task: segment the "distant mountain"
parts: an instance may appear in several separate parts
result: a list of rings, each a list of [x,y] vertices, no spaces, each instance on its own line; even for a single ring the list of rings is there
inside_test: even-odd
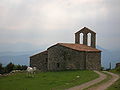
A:
[[[29,57],[33,55],[42,51],[43,50],[35,50],[37,51],[22,52],[0,52],[0,64],[1,62],[4,66],[11,62],[15,64],[25,65],[29,65]],[[105,68],[109,68],[109,65],[111,61],[112,67],[113,68],[114,68],[116,63],[119,62],[120,62],[120,50],[115,50],[111,51],[103,48],[99,46],[96,47],[102,51],[101,57],[102,55],[101,62],[103,67]]]
[[[37,51],[30,51],[18,52],[12,52],[8,51],[10,52],[0,52],[0,56],[16,56],[28,54],[31,54]]]
[[[23,55],[13,56],[2,56],[0,57],[0,61],[4,66],[11,62],[15,64],[25,65],[29,65],[29,56],[31,55],[29,55],[25,54],[27,55]]]
[[[0,52],[0,63],[4,64],[2,65],[4,66],[11,62],[15,64],[25,65],[29,65],[29,61],[30,59],[28,58],[38,52],[41,52],[41,50],[36,50],[36,51],[22,52]]]
[[[110,62],[111,64],[113,69],[115,67],[116,63],[120,62],[120,50],[109,50],[102,48],[99,46],[96,47],[101,50],[102,50],[102,52],[101,57],[102,55],[101,62],[103,67],[108,68],[110,67]]]

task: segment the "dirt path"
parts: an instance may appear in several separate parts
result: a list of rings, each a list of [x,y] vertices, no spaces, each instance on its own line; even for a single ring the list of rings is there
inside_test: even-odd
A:
[[[99,73],[99,78],[96,79],[83,84],[78,86],[76,86],[72,88],[66,89],[69,90],[82,90],[86,88],[99,82],[105,79],[106,77],[106,75],[98,71],[93,71],[96,72],[98,75]]]
[[[102,84],[92,88],[88,89],[89,90],[104,90],[108,88],[110,86],[116,81],[119,79],[119,75],[109,72],[105,71],[104,72],[109,74],[113,77],[105,83]]]

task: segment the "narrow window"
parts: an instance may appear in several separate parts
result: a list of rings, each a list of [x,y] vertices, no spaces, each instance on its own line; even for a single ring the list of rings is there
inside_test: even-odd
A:
[[[57,68],[61,67],[60,66],[59,62],[58,64],[57,62]]]
[[[83,33],[80,33],[80,44],[83,44]]]
[[[46,58],[46,62],[48,62],[48,58]]]
[[[87,40],[88,44],[87,42],[88,46],[91,46],[91,33],[89,33],[87,34],[88,40],[87,38],[88,42]]]

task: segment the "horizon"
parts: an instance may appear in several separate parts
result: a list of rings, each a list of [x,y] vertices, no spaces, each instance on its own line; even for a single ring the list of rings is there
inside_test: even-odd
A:
[[[112,1],[114,0],[66,0],[68,1],[62,0],[50,0],[52,1],[46,0],[9,0],[11,1],[5,0],[1,0],[0,7],[0,51],[1,55],[0,56],[9,54],[22,53],[31,52],[36,53],[45,50],[50,46],[57,43],[74,43],[75,41],[74,37],[75,37],[74,33],[85,27],[86,27],[96,32],[96,46],[105,50],[104,60],[103,65],[112,61],[114,64],[119,61],[120,63],[119,51],[120,53],[120,44],[119,40],[120,36],[120,4],[119,6],[120,2],[119,0]],[[106,53],[106,52],[110,52],[111,53]]]

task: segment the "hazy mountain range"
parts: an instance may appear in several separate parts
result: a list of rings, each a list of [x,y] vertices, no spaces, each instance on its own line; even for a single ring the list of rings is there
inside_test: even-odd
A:
[[[42,49],[40,50],[31,51],[27,52],[0,52],[0,64],[1,62],[4,66],[11,62],[15,64],[25,65],[29,65],[29,57],[33,55],[42,51]],[[111,61],[112,67],[113,68],[114,68],[116,63],[119,62],[120,62],[120,50],[115,50],[111,51],[100,47],[98,46],[97,48],[101,50],[102,50],[102,59],[101,57],[102,61],[103,62],[101,62],[103,67],[108,68],[109,68],[109,65]]]
[[[110,66],[110,62],[113,69],[116,65],[116,63],[120,62],[120,50],[109,50],[102,48],[98,46],[97,48],[101,50],[102,50],[101,57],[101,63],[104,68],[109,68]]]
[[[34,51],[20,52],[0,52],[0,63],[4,64],[2,65],[4,66],[11,62],[15,64],[25,65],[29,65],[29,57],[39,52],[41,52],[41,50],[36,50]]]

